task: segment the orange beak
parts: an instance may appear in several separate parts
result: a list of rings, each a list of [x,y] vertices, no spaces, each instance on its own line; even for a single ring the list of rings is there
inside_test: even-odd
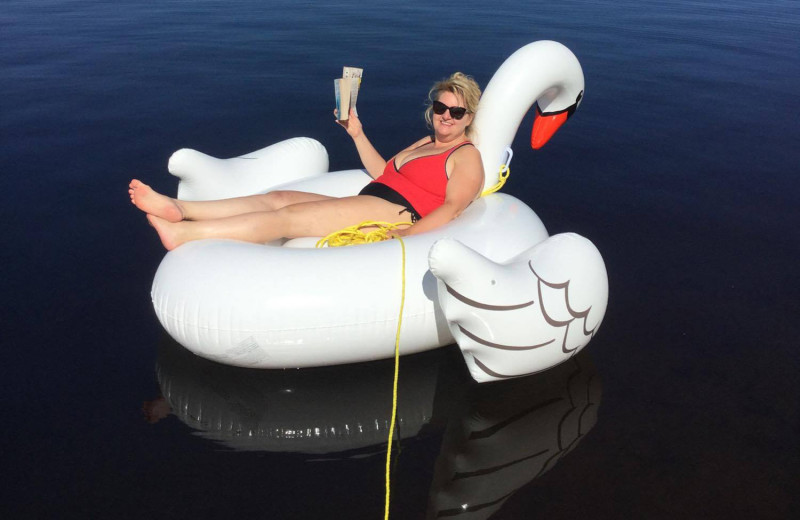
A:
[[[554,134],[566,121],[569,115],[569,111],[565,111],[554,115],[543,115],[537,109],[537,112],[531,134],[531,145],[533,149],[539,149],[547,143]]]

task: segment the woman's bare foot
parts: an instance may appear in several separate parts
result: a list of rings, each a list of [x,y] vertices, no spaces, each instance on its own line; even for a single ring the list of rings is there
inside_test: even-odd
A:
[[[129,185],[129,193],[132,203],[138,208],[146,213],[150,214],[170,222],[181,222],[184,218],[183,211],[176,199],[171,198],[156,192],[149,186],[134,178]]]
[[[178,222],[170,222],[167,220],[148,213],[147,219],[157,232],[165,248],[169,251],[174,249],[188,240],[185,236],[181,229],[185,224]]]

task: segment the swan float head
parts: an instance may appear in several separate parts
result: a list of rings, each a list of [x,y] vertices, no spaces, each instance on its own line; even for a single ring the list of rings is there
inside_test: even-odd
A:
[[[438,280],[438,299],[450,330],[460,347],[472,377],[480,382],[504,379],[526,375],[548,369],[565,361],[583,349],[598,330],[606,310],[608,294],[608,281],[604,263],[597,248],[588,240],[571,232],[551,237],[523,252],[507,263],[496,263],[453,239],[441,239],[430,249],[429,264],[432,273]]]
[[[545,40],[531,43],[519,49],[504,62],[494,75],[485,89],[473,124],[476,145],[481,152],[486,179],[484,189],[494,186],[498,179],[497,175],[503,162],[506,148],[510,147],[525,114],[536,102],[537,114],[530,142],[534,148],[541,148],[577,109],[583,97],[584,87],[584,76],[578,59],[568,48],[558,42]]]

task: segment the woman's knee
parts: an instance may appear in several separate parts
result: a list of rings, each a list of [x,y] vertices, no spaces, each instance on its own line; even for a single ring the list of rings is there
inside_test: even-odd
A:
[[[332,197],[292,190],[277,190],[262,195],[263,199],[261,199],[266,211],[276,211],[294,205],[310,202],[314,202],[332,199]]]
[[[289,192],[278,190],[257,196],[260,203],[264,206],[264,210],[269,211],[274,211],[282,208],[292,203],[287,195]]]

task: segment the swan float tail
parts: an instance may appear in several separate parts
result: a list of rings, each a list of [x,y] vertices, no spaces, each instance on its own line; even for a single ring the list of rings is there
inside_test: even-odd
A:
[[[256,151],[238,157],[227,159],[219,159],[192,149],[182,149],[175,152],[169,160],[168,168],[171,173],[181,179],[178,188],[178,198],[184,200],[211,200],[250,195],[267,191],[283,184],[315,176],[328,171],[328,155],[324,146],[314,139],[302,137],[282,141]]]
[[[452,334],[459,346],[472,376],[478,383],[526,375],[548,369],[568,359],[585,347],[598,329],[606,310],[608,294],[607,272],[600,253],[590,241],[572,232],[553,236],[521,253],[507,263],[496,263],[452,238],[436,241],[429,253],[429,268],[438,281],[438,300]]]

